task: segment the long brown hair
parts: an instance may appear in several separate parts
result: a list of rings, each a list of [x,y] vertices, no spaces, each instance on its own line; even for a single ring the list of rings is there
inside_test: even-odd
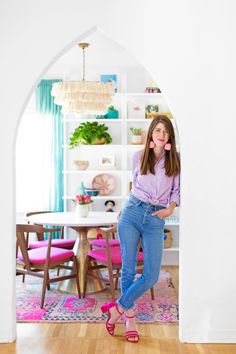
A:
[[[158,117],[154,118],[150,124],[145,145],[144,152],[141,158],[141,164],[140,171],[141,175],[145,175],[149,172],[155,174],[154,168],[156,161],[155,155],[153,149],[149,147],[150,143],[152,141],[152,135],[155,128],[158,123],[162,123],[165,127],[170,136],[168,141],[171,145],[171,150],[165,152],[165,174],[170,177],[171,176],[177,176],[180,172],[180,160],[179,155],[176,150],[176,142],[174,130],[173,126],[170,120],[167,116],[163,115],[159,115]]]

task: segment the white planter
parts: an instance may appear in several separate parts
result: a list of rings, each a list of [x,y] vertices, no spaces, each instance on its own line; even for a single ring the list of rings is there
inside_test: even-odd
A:
[[[131,144],[138,144],[136,145],[141,144],[142,144],[142,136],[140,135],[132,135],[131,138]]]
[[[77,204],[75,208],[75,213],[76,217],[87,217],[89,213],[89,204]]]

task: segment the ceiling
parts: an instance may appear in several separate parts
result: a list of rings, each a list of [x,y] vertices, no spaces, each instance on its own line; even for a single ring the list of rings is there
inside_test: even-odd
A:
[[[103,72],[105,70],[113,68],[117,70],[134,67],[141,67],[141,65],[129,53],[129,52],[109,37],[98,31],[97,31],[83,41],[87,42],[91,45],[86,50],[85,56],[86,58],[86,74],[85,78],[90,79],[88,74],[97,71]],[[72,48],[55,63],[47,73],[47,77],[73,78],[80,79],[82,78],[82,50],[77,45]]]

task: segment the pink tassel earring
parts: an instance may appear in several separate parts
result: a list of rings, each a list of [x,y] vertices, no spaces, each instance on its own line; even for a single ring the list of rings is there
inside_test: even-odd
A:
[[[171,144],[169,143],[167,143],[164,148],[165,150],[170,151],[171,149]]]
[[[149,146],[149,148],[153,149],[153,147],[154,149],[156,145],[155,144],[153,141],[150,141]]]

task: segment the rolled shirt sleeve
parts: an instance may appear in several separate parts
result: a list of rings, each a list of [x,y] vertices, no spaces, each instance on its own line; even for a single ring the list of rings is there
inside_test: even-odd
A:
[[[173,183],[170,195],[170,198],[169,203],[174,202],[175,202],[177,207],[178,206],[180,205],[180,176],[178,173],[173,179]]]

